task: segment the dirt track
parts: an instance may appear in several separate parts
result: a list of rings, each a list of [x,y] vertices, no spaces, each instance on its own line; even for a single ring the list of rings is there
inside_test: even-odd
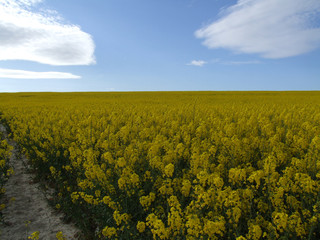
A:
[[[79,230],[74,225],[63,223],[62,220],[63,214],[58,212],[49,206],[45,197],[45,193],[41,190],[39,184],[32,182],[32,174],[27,173],[25,165],[27,160],[24,156],[19,156],[16,143],[12,141],[8,141],[14,148],[10,162],[10,164],[14,169],[15,174],[11,176],[5,186],[6,192],[1,202],[6,204],[6,208],[2,211],[3,215],[4,221],[0,226],[0,240],[26,240],[30,234],[36,231],[40,232],[40,239],[47,240],[56,239],[56,233],[62,231],[63,235],[68,239],[79,239],[78,234]],[[0,131],[5,132],[5,128],[0,124]]]

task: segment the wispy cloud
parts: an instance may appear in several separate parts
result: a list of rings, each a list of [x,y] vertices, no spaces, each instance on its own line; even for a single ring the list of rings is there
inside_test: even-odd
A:
[[[186,65],[200,66],[200,67],[204,65],[205,64],[207,64],[207,62],[202,60],[194,60],[192,61]]]
[[[251,61],[224,61],[220,62],[221,64],[228,65],[244,65],[255,64],[259,64],[262,62],[255,60]]]
[[[49,10],[38,12],[32,11],[41,0],[0,0],[0,60],[26,60],[33,61],[45,64],[56,65],[87,65],[95,63],[94,52],[95,46],[91,35],[81,30],[79,26],[63,23],[63,19],[54,11]]]
[[[239,53],[258,54],[265,58],[284,58],[299,55],[314,50],[320,46],[320,28],[315,23],[314,19],[319,16],[320,10],[320,0],[239,0],[236,4],[224,10],[220,19],[200,29],[195,32],[196,37],[204,39],[203,44],[209,48],[225,48]]]
[[[10,69],[6,69],[0,68],[0,78],[20,79],[77,79],[82,77],[70,73],[60,72],[39,72],[29,71]]]

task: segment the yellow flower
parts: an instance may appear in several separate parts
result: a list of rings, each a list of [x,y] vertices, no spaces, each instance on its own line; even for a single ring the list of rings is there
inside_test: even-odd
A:
[[[106,226],[102,231],[102,234],[106,237],[110,238],[117,235],[117,231],[114,227],[110,227]]]
[[[35,231],[37,232],[33,232],[28,238],[28,239],[35,240],[39,240],[39,233],[40,235],[39,231]]]
[[[139,181],[139,175],[138,175],[135,173],[133,173],[132,175],[131,173],[130,180],[133,186],[138,187]]]
[[[172,176],[174,172],[174,165],[171,163],[167,165],[166,166],[164,170],[166,176],[168,177],[172,177]]]
[[[141,233],[145,231],[145,223],[140,221],[138,221],[137,226],[136,226],[138,231]]]
[[[121,190],[124,190],[126,185],[126,183],[125,179],[121,177],[121,178],[118,179],[118,185]]]
[[[6,205],[5,204],[1,204],[0,207],[0,211],[4,209]]]
[[[7,176],[10,176],[14,174],[14,172],[13,168],[9,168],[7,171]]]
[[[190,192],[191,187],[191,183],[188,179],[184,179],[186,180],[183,180],[181,190],[182,195],[185,195],[183,196],[188,197]]]
[[[230,182],[234,185],[239,183],[242,184],[245,182],[246,178],[246,170],[244,169],[235,168],[231,168],[229,171],[229,182]]]
[[[56,170],[55,167],[51,166],[49,167],[51,168],[49,168],[52,175],[53,176],[57,175],[56,174]]]
[[[262,235],[262,231],[259,225],[251,225],[249,228],[249,239],[258,240],[259,240]]]
[[[115,221],[118,226],[121,225],[122,222],[127,223],[130,217],[127,213],[120,214],[120,213],[118,210],[114,211],[113,216],[113,217]]]
[[[63,234],[62,231],[60,231],[56,234],[56,238],[59,240],[66,240],[66,238]]]
[[[149,195],[145,196],[141,196],[139,200],[141,205],[146,209],[148,209],[151,205],[151,204],[155,199],[156,196],[155,193],[151,192]]]
[[[100,190],[96,190],[95,192],[95,196],[98,197],[100,197],[101,193],[101,191]]]
[[[168,237],[169,233],[164,224],[162,220],[157,217],[154,213],[150,214],[149,214],[146,220],[147,220],[147,224],[151,229],[152,234],[154,239],[160,238],[161,239],[168,239]]]
[[[6,162],[4,161],[6,160],[0,160],[0,168],[3,168],[4,167]]]
[[[187,229],[187,233],[191,236],[198,238],[200,234],[202,231],[202,225],[200,220],[198,216],[196,215],[189,215],[186,224]]]
[[[78,200],[80,196],[79,196],[78,192],[74,192],[72,193],[71,194],[71,198],[73,203],[74,203]]]
[[[125,166],[126,164],[126,162],[124,158],[122,157],[118,159],[117,162],[117,166],[121,168]]]
[[[286,229],[288,222],[288,215],[286,213],[280,212],[276,212],[278,213],[274,213],[273,220],[274,223],[279,231],[282,232]]]
[[[223,217],[220,217],[217,221],[213,221],[209,220],[205,223],[203,231],[209,236],[212,236],[216,234],[221,236],[222,237],[225,231],[225,221]]]
[[[241,236],[239,237],[237,237],[236,240],[247,240],[245,237]]]

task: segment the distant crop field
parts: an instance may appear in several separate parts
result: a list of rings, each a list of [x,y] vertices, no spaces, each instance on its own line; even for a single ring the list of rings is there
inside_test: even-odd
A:
[[[320,92],[137,92],[133,93],[34,93],[0,94],[0,118],[28,158],[39,179],[47,181],[55,190],[55,197],[51,202],[63,211],[81,227],[88,238],[99,239],[309,239],[320,239]]]

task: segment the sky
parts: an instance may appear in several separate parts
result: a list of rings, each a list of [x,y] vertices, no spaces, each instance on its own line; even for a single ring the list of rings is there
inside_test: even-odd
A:
[[[127,0],[0,0],[0,92],[29,92],[112,91],[181,91],[262,90],[320,90],[320,0]]]

